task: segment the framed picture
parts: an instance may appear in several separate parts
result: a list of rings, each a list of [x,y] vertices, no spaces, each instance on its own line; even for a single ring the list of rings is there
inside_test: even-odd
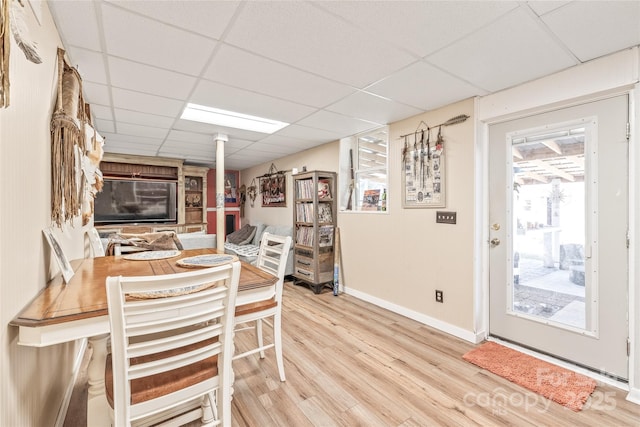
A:
[[[52,250],[62,274],[65,283],[69,283],[74,274],[74,272],[59,243],[55,237],[51,228],[48,228],[43,230],[46,239]]]
[[[238,171],[225,171],[224,178],[224,191],[225,205],[238,205],[239,201],[238,186]]]
[[[403,208],[441,208],[446,206],[445,191],[445,158],[444,151],[436,149],[433,145],[427,154],[426,149],[415,148],[409,152],[403,165],[402,175],[403,185],[402,204]]]
[[[286,176],[283,172],[260,178],[260,185],[262,196],[262,207],[286,207]]]

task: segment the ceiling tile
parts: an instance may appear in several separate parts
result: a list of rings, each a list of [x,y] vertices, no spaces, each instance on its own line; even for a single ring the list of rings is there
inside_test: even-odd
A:
[[[115,133],[115,126],[113,121],[100,119],[95,119],[94,124],[95,127],[103,137],[105,133]]]
[[[489,23],[508,11],[516,7],[518,3],[503,1],[414,1],[403,2],[401,8],[396,1],[321,1],[316,3],[319,7],[330,11],[356,24],[361,28],[368,31],[372,38],[386,40],[421,57],[444,47]]]
[[[283,136],[284,135],[270,135],[270,136],[256,143],[250,147],[253,151],[254,148],[264,151],[268,151],[271,149],[278,151],[286,150],[291,153],[307,149],[325,143],[305,139],[301,139]]]
[[[180,153],[189,158],[196,156],[200,158],[204,158],[213,160],[216,151],[215,147],[198,144],[190,144],[182,142],[168,141],[160,147],[159,153]]]
[[[298,122],[299,124],[320,129],[329,130],[332,132],[337,132],[345,136],[352,135],[381,126],[381,124],[374,123],[347,117],[336,113],[325,111],[319,111],[304,119]]]
[[[167,129],[124,123],[118,122],[116,125],[119,134],[124,135],[140,136],[159,139],[164,140],[168,132]]]
[[[250,146],[255,142],[241,139],[238,139],[234,138],[225,143],[225,150],[238,150],[246,148]]]
[[[542,17],[544,22],[581,61],[587,61],[611,52],[640,44],[640,1],[577,2],[575,1]]]
[[[383,124],[388,124],[410,116],[418,114],[422,112],[421,110],[405,105],[399,103],[392,100],[361,91],[350,96],[326,108],[327,110],[343,114],[347,116],[359,118],[365,120]]]
[[[300,104],[318,107],[323,107],[351,93],[355,90],[349,86],[335,82],[247,52],[224,44],[216,54],[204,77],[217,82],[295,102]]]
[[[551,0],[541,1],[537,0],[535,1],[527,1],[527,5],[539,16],[541,16],[567,4],[571,1],[555,1]]]
[[[290,154],[293,154],[300,151],[302,147],[296,146],[287,146],[274,144],[258,143],[254,143],[250,148],[251,151],[266,153],[278,154],[279,157],[283,157]]]
[[[94,118],[99,119],[113,121],[114,119],[111,108],[103,105],[95,104],[90,104],[91,115],[92,114]],[[85,95],[85,99],[87,99],[86,97]]]
[[[385,97],[392,98],[397,101],[424,110],[429,110],[477,95],[485,95],[487,92],[449,74],[429,64],[419,62],[367,88],[366,91]]]
[[[101,50],[99,27],[96,17],[95,2],[89,1],[48,1],[47,3],[54,18],[64,44],[68,48],[73,47],[77,47],[99,51]]]
[[[264,137],[265,134],[261,133],[238,129],[219,126],[193,121],[180,119],[176,123],[173,128],[177,130],[181,130],[185,131],[206,134],[213,142],[213,136],[218,133],[226,135],[230,138],[239,138],[254,141]]]
[[[323,75],[330,79],[360,88],[372,83],[417,59],[405,51],[373,39],[366,33],[329,14],[305,2],[247,2],[242,12],[226,37],[224,41],[253,52],[319,75]]]
[[[289,137],[317,142],[331,142],[339,139],[343,136],[337,131],[329,131],[305,126],[301,126],[297,124],[293,124],[284,128],[274,135],[281,135]]]
[[[291,123],[315,111],[315,109],[303,105],[257,93],[235,88],[228,86],[203,80],[198,85],[191,97],[191,102],[198,104],[261,117]]]
[[[124,89],[114,88],[112,91],[114,106],[116,108],[127,109],[144,113],[153,114],[163,116],[174,117],[182,113],[183,102],[176,100],[132,91]]]
[[[574,65],[574,59],[560,47],[550,35],[527,13],[521,7],[504,16],[492,25],[482,29],[427,58],[429,62],[477,86],[489,91],[496,91],[549,74]]]
[[[199,0],[193,1],[117,1],[105,0],[110,3],[137,13],[151,17],[159,21],[210,37],[219,39],[233,16],[240,2],[227,0],[223,1],[203,1]]]
[[[94,83],[107,84],[108,82],[105,65],[102,54],[84,49],[71,47],[67,51],[69,62],[76,68],[83,78],[83,83],[90,81]]]
[[[195,85],[196,79],[193,77],[126,60],[121,59],[110,56],[108,59],[111,83],[116,87],[138,91],[170,98],[183,99],[187,97]]]
[[[107,54],[149,64],[161,68],[182,72],[186,74],[199,75],[203,69],[212,52],[216,42],[201,36],[131,13],[108,4],[104,4],[102,12]]]
[[[140,146],[136,145],[118,146],[112,146],[105,144],[104,149],[105,152],[117,154],[137,155],[144,156],[157,156],[157,151],[156,149],[140,145]]]
[[[193,132],[184,131],[176,130],[175,129],[170,131],[167,137],[167,142],[193,142],[202,144],[207,143],[214,147],[215,143],[211,135]]]
[[[147,148],[152,147],[156,150],[162,143],[162,139],[145,137],[140,136],[126,135],[119,134],[106,132],[101,134],[106,140],[105,146],[111,144],[118,146],[137,145],[146,146]]]
[[[84,97],[85,101],[91,104],[99,104],[105,106],[111,106],[111,99],[109,93],[109,87],[105,85],[101,84],[93,83],[90,81],[82,81],[82,88],[84,93]]]
[[[138,125],[156,127],[166,129],[170,129],[175,119],[169,117],[143,113],[124,109],[115,109],[115,116],[117,121],[123,123],[137,124]]]

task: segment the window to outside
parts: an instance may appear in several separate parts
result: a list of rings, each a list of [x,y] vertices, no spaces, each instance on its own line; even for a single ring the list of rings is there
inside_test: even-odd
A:
[[[372,211],[383,212],[387,210],[388,187],[388,127],[383,127],[347,138],[341,139],[341,177],[340,181],[343,195],[341,209],[345,211]]]

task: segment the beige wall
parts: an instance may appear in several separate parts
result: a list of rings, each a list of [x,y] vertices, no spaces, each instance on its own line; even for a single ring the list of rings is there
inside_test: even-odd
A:
[[[404,143],[398,136],[414,132],[422,120],[432,127],[462,113],[473,116],[474,100],[468,100],[391,124],[389,129],[390,147],[389,167],[388,214],[346,213],[339,214],[346,290],[369,299],[383,300],[384,304],[415,318],[429,318],[469,331],[473,331],[473,238],[474,216],[474,150],[473,117],[464,123],[444,128],[446,173],[446,210],[457,212],[457,225],[435,224],[436,209],[402,209],[401,153]],[[444,303],[436,303],[434,296],[436,288],[444,292]]]
[[[337,141],[317,147],[261,165],[241,171],[240,175],[240,185],[245,184],[248,188],[255,177],[256,186],[260,187],[258,177],[268,172],[272,162],[278,170],[290,171],[286,174],[287,179],[286,186],[286,207],[262,207],[260,194],[259,193],[252,208],[248,199],[245,206],[245,217],[241,220],[243,224],[247,223],[252,224],[260,222],[270,225],[293,225],[293,198],[291,168],[297,168],[301,171],[304,165],[308,171],[316,170],[333,171],[338,171],[338,154],[339,144]]]
[[[54,263],[50,269],[50,252],[43,238],[42,229],[50,225],[50,119],[53,111],[57,73],[56,50],[61,43],[45,2],[33,2],[34,7],[42,7],[42,25],[36,22],[27,2],[25,4],[31,38],[38,42],[38,51],[43,60],[41,64],[29,63],[12,38],[10,62],[11,105],[0,111],[0,234],[0,313],[3,327],[0,348],[2,385],[0,395],[0,426],[49,426],[53,424],[70,378],[74,357],[79,346],[75,343],[39,349],[19,346],[17,342],[17,329],[8,324],[21,308],[31,300],[45,284],[49,275],[58,272]],[[82,258],[84,251],[81,225],[74,228],[66,227],[63,233],[58,233],[64,250],[70,258]]]
[[[390,141],[388,210],[386,214],[356,213],[339,213],[338,220],[342,242],[344,281],[347,292],[380,303],[400,312],[429,323],[433,320],[446,329],[459,329],[471,336],[474,329],[473,280],[474,263],[473,244],[474,222],[474,101],[470,99],[390,125]],[[461,114],[473,116],[464,123],[443,128],[446,151],[446,184],[447,210],[457,211],[457,225],[435,224],[435,209],[403,209],[401,205],[401,152],[403,145],[400,135],[414,132],[421,120],[432,126]],[[338,141],[274,161],[277,170],[287,170],[293,167],[337,171],[339,160],[339,143]],[[259,194],[253,209],[247,203],[244,222],[263,222],[269,224],[293,224],[291,178],[288,173],[287,208],[262,208]],[[241,182],[249,186],[252,179],[267,172],[271,163],[241,171]],[[444,304],[436,303],[434,296],[436,289],[444,291]]]

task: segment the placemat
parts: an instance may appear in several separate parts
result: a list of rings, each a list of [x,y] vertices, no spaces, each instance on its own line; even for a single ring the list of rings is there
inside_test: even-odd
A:
[[[205,255],[201,255],[179,259],[175,263],[181,267],[192,268],[213,267],[237,261],[238,259],[236,256],[227,254],[207,254]]]
[[[178,250],[164,250],[160,251],[145,251],[124,255],[123,258],[127,260],[142,260],[140,261],[149,260],[158,260],[162,259],[171,258],[179,255],[182,252]]]

